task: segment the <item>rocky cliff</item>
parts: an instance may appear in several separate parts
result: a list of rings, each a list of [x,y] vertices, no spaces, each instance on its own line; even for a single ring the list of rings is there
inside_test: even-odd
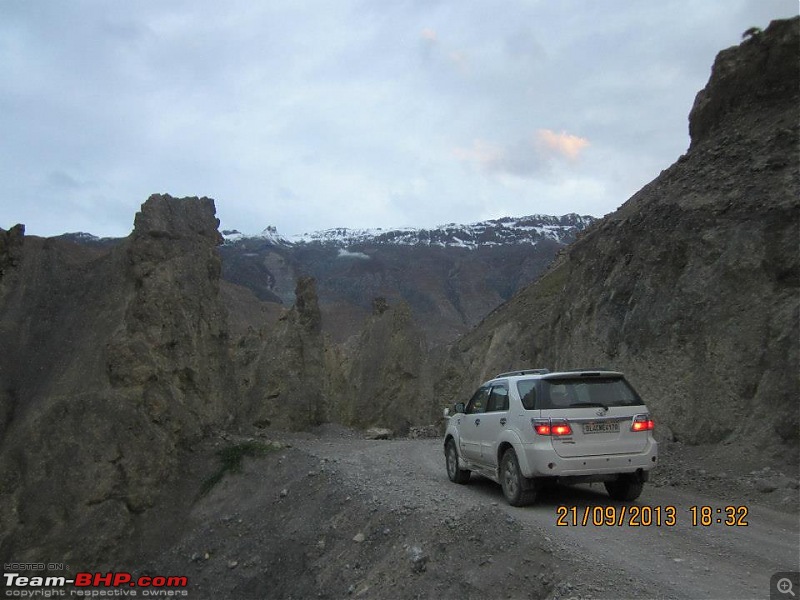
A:
[[[335,344],[322,331],[322,320],[315,279],[303,276],[297,283],[295,304],[280,316],[276,325],[249,331],[235,345],[242,396],[247,400],[241,415],[241,425],[274,430],[305,430],[329,421],[361,428],[378,427],[390,428],[397,434],[404,434],[413,426],[435,422],[437,409],[430,403],[432,377],[427,360],[428,352],[425,336],[414,321],[409,307],[404,302],[392,307],[384,298],[374,299],[372,312],[361,332],[346,344]]]
[[[798,340],[800,189],[797,166],[800,113],[797,49],[800,44],[800,19],[773,22],[764,32],[718,55],[707,87],[699,93],[690,117],[691,146],[686,154],[612,214],[589,229],[542,278],[492,314],[454,346],[443,370],[446,374],[437,387],[437,398],[464,399],[470,388],[498,372],[522,366],[560,368],[606,365],[626,372],[647,399],[664,433],[690,443],[744,443],[797,461],[798,431]]]
[[[0,450],[0,555],[6,560],[39,562],[46,556],[97,564],[112,548],[117,552],[178,468],[180,451],[211,429],[225,425],[238,404],[228,351],[225,311],[217,295],[220,270],[214,203],[206,198],[179,199],[155,195],[143,205],[131,236],[111,249],[82,246],[57,239],[24,238],[20,228],[0,232],[0,345],[0,373],[3,435]]]
[[[326,421],[328,404],[327,393],[328,373],[325,360],[326,344],[321,332],[321,317],[314,278],[304,277],[297,281],[295,304],[281,315],[276,326],[251,332],[237,343],[238,370],[243,397],[247,400],[243,416],[245,423],[251,422],[260,428],[269,427],[294,430],[307,429]]]
[[[392,307],[384,298],[377,298],[373,303],[373,312],[361,333],[343,352],[344,360],[340,361],[346,386],[331,395],[332,404],[331,417],[337,422],[363,428],[375,426],[390,428],[397,434],[406,434],[411,426],[435,422],[435,408],[430,404],[432,375],[427,358],[428,353],[426,337],[413,320],[410,307],[402,302]]]
[[[128,299],[123,322],[110,341],[106,353],[108,379],[112,389],[134,392],[151,420],[169,427],[183,439],[197,439],[210,424],[220,426],[232,420],[236,404],[230,392],[234,386],[233,372],[228,347],[227,313],[219,297],[221,262],[217,247],[221,242],[213,201],[206,198],[187,198],[179,200],[167,196],[153,195],[143,206],[142,211],[136,215],[133,233],[119,252],[124,255],[126,281],[133,283],[133,293]]]

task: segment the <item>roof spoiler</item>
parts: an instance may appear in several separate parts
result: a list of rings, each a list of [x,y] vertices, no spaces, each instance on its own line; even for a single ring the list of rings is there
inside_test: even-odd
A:
[[[585,378],[606,376],[611,377],[624,377],[624,373],[606,368],[593,368],[591,369],[583,369],[560,371],[548,374],[543,378],[548,380],[567,379],[577,377],[587,377]]]
[[[542,375],[546,374],[550,372],[547,368],[538,368],[536,369],[527,369],[507,372],[501,373],[495,376],[495,378],[515,376],[532,375]]]

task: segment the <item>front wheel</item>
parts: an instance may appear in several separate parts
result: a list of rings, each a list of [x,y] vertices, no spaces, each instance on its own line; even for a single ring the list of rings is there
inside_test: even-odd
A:
[[[465,484],[469,481],[471,471],[459,468],[457,449],[455,443],[452,439],[449,439],[446,445],[445,454],[447,471],[449,479],[453,482],[461,484]]]
[[[534,502],[536,494],[535,491],[530,485],[527,479],[522,475],[516,454],[513,449],[509,448],[503,455],[501,460],[500,479],[503,492],[510,505],[515,506],[522,506]]]
[[[622,477],[615,481],[608,481],[604,483],[606,489],[610,497],[616,500],[625,501],[631,501],[635,500],[641,495],[643,488],[643,482],[629,477]]]

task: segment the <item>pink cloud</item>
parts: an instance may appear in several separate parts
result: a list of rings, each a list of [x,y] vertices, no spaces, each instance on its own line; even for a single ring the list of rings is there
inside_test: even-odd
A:
[[[582,150],[590,145],[587,139],[564,132],[558,133],[548,129],[540,129],[532,136],[503,144],[475,138],[470,146],[454,148],[452,152],[455,158],[486,173],[497,174],[506,174],[528,178],[547,173],[557,162],[565,159],[570,162],[576,162]]]
[[[571,160],[576,160],[583,149],[589,145],[589,141],[587,139],[564,132],[558,133],[548,129],[539,129],[536,134],[536,138],[540,146],[548,150]]]

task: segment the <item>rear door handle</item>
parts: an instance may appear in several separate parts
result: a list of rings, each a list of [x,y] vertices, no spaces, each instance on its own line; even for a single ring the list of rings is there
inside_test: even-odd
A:
[[[502,425],[500,426],[505,426],[507,419],[505,418],[501,418],[499,422]]]

